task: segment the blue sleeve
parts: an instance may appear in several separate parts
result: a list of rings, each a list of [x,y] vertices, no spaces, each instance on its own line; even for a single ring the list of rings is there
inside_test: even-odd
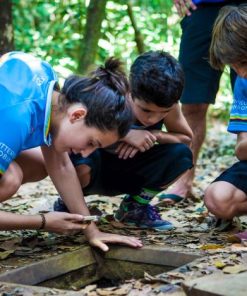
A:
[[[11,112],[4,110],[6,112],[2,112],[1,116],[0,133],[0,173],[3,175],[8,168],[10,164],[18,155],[20,153],[23,139],[23,133],[21,124],[20,119],[18,119],[16,115]]]
[[[228,131],[234,133],[247,132],[247,79],[242,78],[238,77],[235,83],[234,92],[234,99],[233,104],[231,109],[229,125],[228,126]]]

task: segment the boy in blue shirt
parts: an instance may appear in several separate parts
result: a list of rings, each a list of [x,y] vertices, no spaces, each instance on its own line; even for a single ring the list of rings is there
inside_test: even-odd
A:
[[[235,150],[236,155],[239,161],[220,175],[207,189],[205,193],[205,203],[208,209],[219,218],[232,219],[233,217],[247,214],[247,34],[247,5],[240,5],[239,7],[227,6],[221,10],[214,27],[212,42],[210,50],[210,58],[212,66],[219,69],[223,69],[225,64],[229,65],[236,71],[239,76],[236,81],[234,92],[234,99],[231,111],[228,131],[237,134],[237,144]],[[247,232],[244,237],[247,237]]]
[[[171,223],[162,219],[157,210],[150,202],[154,196],[172,183],[185,172],[192,167],[192,155],[189,147],[192,136],[192,132],[182,114],[178,101],[182,92],[184,81],[183,72],[178,62],[168,53],[160,51],[150,51],[139,56],[131,66],[130,81],[132,99],[131,103],[135,118],[135,122],[126,136],[115,146],[99,150],[86,159],[78,155],[73,155],[72,160],[75,166],[85,194],[91,193],[96,194],[113,195],[125,193],[126,194],[118,210],[115,214],[115,218],[124,223],[133,224],[139,227],[162,230],[169,230],[173,228]],[[55,210],[61,209],[61,200],[55,204]],[[161,128],[165,127],[166,131]]]
[[[85,203],[77,175],[68,154],[72,152],[80,153],[85,157],[99,147],[105,147],[115,142],[125,135],[128,131],[132,117],[132,113],[126,98],[128,94],[128,82],[121,69],[118,60],[110,60],[89,77],[72,76],[67,79],[60,93],[57,87],[57,76],[49,64],[30,55],[20,52],[12,52],[0,57],[0,95],[1,99],[0,138],[0,201],[4,201],[13,196],[21,185],[26,182],[39,180],[45,177],[47,171],[58,191],[64,199],[72,214],[64,213],[50,213],[34,215],[21,215],[0,211],[0,230],[39,229],[59,233],[68,233],[84,229],[86,226],[82,224],[85,215],[90,215]],[[85,234],[90,243],[106,251],[108,248],[105,242],[118,242],[127,244],[134,247],[141,247],[141,242],[136,238],[132,238],[100,232],[92,222],[85,230]],[[41,146],[42,154],[39,149],[34,150],[30,149]]]

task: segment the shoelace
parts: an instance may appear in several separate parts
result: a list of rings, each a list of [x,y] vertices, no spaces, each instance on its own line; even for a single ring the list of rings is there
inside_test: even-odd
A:
[[[158,210],[157,207],[153,206],[149,204],[147,206],[147,211],[149,215],[149,217],[153,220],[161,220],[161,217],[159,213],[158,214]]]

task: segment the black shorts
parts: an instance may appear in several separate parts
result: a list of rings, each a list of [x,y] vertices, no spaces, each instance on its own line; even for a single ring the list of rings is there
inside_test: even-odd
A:
[[[181,100],[182,104],[201,104],[199,103],[213,104],[219,87],[220,78],[222,74],[222,72],[212,68],[209,63],[209,51],[213,25],[221,8],[226,5],[237,5],[241,3],[247,2],[247,1],[230,1],[226,3],[219,3],[198,5],[198,8],[189,16],[184,17],[181,22],[182,33],[180,46],[179,59],[180,63],[182,64],[185,75],[185,85]],[[236,73],[231,70],[231,83],[233,88],[236,77]]]
[[[217,178],[212,182],[224,181],[230,183],[236,187],[237,188],[241,190],[247,194],[247,161],[240,161],[236,163],[231,167],[225,171]]]
[[[124,160],[123,159],[119,159],[117,155],[109,153],[104,150],[100,149],[96,151],[88,157],[84,158],[79,155],[74,155],[70,157],[75,166],[86,164],[91,168],[91,183],[85,188],[83,190],[86,195],[91,194],[116,195],[125,193],[132,194],[139,194],[143,188],[146,188],[157,191],[162,191],[161,187],[169,184],[177,178],[187,170],[192,168],[192,154],[190,149],[185,144],[159,144],[145,152],[136,154],[135,157]]]

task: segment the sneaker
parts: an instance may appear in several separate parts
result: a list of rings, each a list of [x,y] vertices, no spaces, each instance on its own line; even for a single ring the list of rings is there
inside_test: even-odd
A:
[[[138,203],[133,200],[129,200],[124,199],[121,203],[119,208],[114,216],[117,221],[125,223],[130,225],[134,225],[142,228],[146,228],[160,230],[170,230],[174,228],[174,227],[170,222],[163,220],[157,210],[157,208],[149,204],[145,205]]]
[[[69,211],[65,204],[61,198],[60,196],[54,203],[53,207],[54,211],[63,212],[69,212]]]

